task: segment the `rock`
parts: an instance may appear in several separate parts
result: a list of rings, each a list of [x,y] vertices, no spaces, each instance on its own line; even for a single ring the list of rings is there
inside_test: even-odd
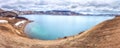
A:
[[[18,16],[18,14],[14,12],[10,11],[5,11],[1,9],[0,10],[0,16]]]
[[[17,13],[10,11],[3,11],[5,12],[1,12],[0,15],[1,16],[9,16],[7,17],[12,16],[17,17],[18,16]]]

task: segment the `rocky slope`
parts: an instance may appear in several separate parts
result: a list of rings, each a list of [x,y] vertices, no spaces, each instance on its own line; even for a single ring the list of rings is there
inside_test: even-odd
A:
[[[66,41],[68,42],[64,44],[67,44],[68,47],[70,47],[69,45],[71,45],[71,47],[75,47],[82,48],[120,48],[120,35],[119,37],[120,33],[120,17],[119,16],[111,20],[106,20],[108,21],[103,22],[100,24],[87,31],[86,31],[82,34],[78,36],[75,36],[77,37],[69,41]]]
[[[79,35],[74,36],[67,38],[56,40],[49,41],[48,39],[48,41],[46,40],[47,41],[42,40],[32,39],[18,35],[16,32],[22,31],[16,28],[10,23],[9,22],[7,23],[0,23],[0,48],[120,48],[120,35],[119,37],[120,33],[120,18],[118,15],[116,18],[109,20],[106,21],[101,23],[94,27],[89,30],[86,31]]]

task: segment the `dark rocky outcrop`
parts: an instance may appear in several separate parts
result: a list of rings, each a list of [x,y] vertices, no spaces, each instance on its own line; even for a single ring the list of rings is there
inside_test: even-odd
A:
[[[0,15],[1,16],[15,16],[15,17],[19,15],[14,12],[10,11],[3,11],[5,12],[1,12]]]
[[[16,17],[17,19],[28,20],[27,18],[23,17]]]
[[[0,16],[18,16],[18,14],[14,12],[10,11],[5,11],[1,9],[0,10]]]

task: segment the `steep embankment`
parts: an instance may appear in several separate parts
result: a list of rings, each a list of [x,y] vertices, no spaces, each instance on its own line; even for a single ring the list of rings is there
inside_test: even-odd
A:
[[[27,38],[19,36],[16,34],[14,34],[16,31],[17,30],[8,23],[4,24],[0,24],[0,48],[120,48],[120,35],[119,37],[120,33],[120,17],[117,17],[111,20],[108,20],[99,24],[91,29],[87,31],[86,31],[83,33],[82,34],[71,37],[64,39],[59,40],[47,41],[32,39]]]
[[[69,41],[65,44],[70,45],[73,47],[84,48],[120,48],[120,35],[119,37],[120,33],[120,17],[116,17],[115,19],[105,21],[89,30],[78,36],[75,37],[77,38],[72,39],[74,40]]]

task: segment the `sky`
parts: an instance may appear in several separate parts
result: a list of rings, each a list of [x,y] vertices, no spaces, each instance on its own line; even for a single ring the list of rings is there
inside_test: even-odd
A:
[[[110,11],[115,12],[120,12],[120,5],[119,7],[120,3],[120,0],[0,0],[0,8],[8,10],[32,10],[39,11],[43,10],[41,11],[54,10],[69,10],[77,12],[87,12],[91,13],[92,11],[92,13],[100,11],[98,12],[104,12],[102,11],[106,12],[104,11],[108,12],[112,12]]]

